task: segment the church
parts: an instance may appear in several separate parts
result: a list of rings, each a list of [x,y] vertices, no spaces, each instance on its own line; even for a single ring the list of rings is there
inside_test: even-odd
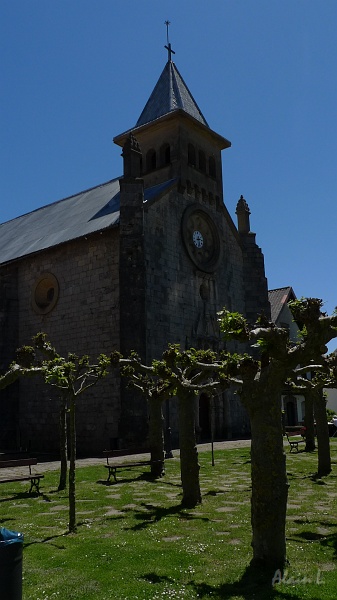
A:
[[[114,137],[114,141],[122,150],[121,176],[38,209],[0,225],[0,370],[5,371],[20,346],[28,343],[37,332],[43,331],[60,354],[87,354],[93,359],[99,355],[117,349],[125,355],[134,349],[148,365],[153,358],[159,358],[168,343],[179,343],[182,348],[220,348],[217,312],[223,307],[242,313],[252,323],[260,312],[271,316],[263,255],[250,228],[250,209],[242,195],[236,206],[237,225],[232,219],[224,203],[221,153],[232,145],[226,138],[211,129],[172,59],[172,50],[168,44],[168,60],[135,125]],[[146,400],[131,389],[114,372],[80,398],[77,407],[77,442],[79,454],[97,453],[106,448],[123,447],[146,440],[148,421]],[[1,449],[29,448],[37,452],[58,451],[58,397],[37,378],[23,379],[0,392],[1,430]],[[228,439],[248,433],[248,422],[244,410],[234,395],[227,393],[215,398],[215,439]],[[210,438],[210,400],[203,395],[195,400],[196,427],[201,440]],[[174,402],[163,407],[166,426],[172,430],[173,443],[178,443],[178,424]]]

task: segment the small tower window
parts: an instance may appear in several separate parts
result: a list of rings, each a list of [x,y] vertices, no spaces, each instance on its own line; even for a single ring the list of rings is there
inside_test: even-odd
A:
[[[216,167],[215,158],[212,156],[210,156],[209,159],[209,175],[214,178],[216,177]]]
[[[200,150],[199,153],[199,167],[200,171],[204,172],[205,174],[206,170],[206,161],[205,154],[204,152]]]
[[[196,165],[196,152],[194,147],[191,143],[189,144],[188,145],[188,162],[190,165],[195,167]]]
[[[166,143],[162,145],[160,149],[160,162],[162,166],[170,164],[171,160],[170,149],[170,145],[167,143]]]
[[[150,149],[147,153],[146,158],[146,165],[147,171],[150,171],[156,169],[156,162],[157,164],[156,157],[156,153],[154,149]]]

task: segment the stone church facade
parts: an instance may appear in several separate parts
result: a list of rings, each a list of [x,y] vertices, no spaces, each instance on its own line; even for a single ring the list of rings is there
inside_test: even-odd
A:
[[[0,225],[0,369],[5,370],[20,345],[28,343],[37,332],[44,331],[60,353],[90,354],[91,358],[118,348],[124,355],[134,348],[147,363],[160,356],[168,343],[180,343],[182,347],[220,347],[216,312],[223,307],[243,313],[252,322],[260,312],[270,315],[263,255],[250,228],[249,207],[241,196],[236,209],[238,225],[234,224],[223,202],[221,151],[230,147],[230,142],[210,128],[169,54],[169,59],[135,127],[115,137],[114,141],[123,149],[123,176]],[[79,454],[101,452],[104,448],[144,442],[147,432],[147,403],[114,374],[101,382],[80,399],[77,408],[77,437]],[[2,430],[0,448],[29,447],[37,451],[52,451],[58,448],[58,399],[39,379],[23,379],[0,393]],[[220,438],[239,436],[247,431],[247,418],[236,397],[225,393],[215,399],[215,437]],[[196,400],[196,424],[202,439],[209,435],[209,404],[206,397]],[[164,407],[164,416],[176,442],[178,428],[175,406],[173,402]]]

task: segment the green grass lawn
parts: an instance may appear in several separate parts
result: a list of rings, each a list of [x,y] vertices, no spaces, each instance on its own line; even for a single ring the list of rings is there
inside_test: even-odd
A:
[[[333,473],[322,481],[311,478],[317,467],[317,453],[287,453],[287,466],[290,484],[287,523],[287,545],[290,564],[284,581],[274,586],[261,584],[247,568],[251,557],[250,500],[250,449],[215,451],[215,467],[211,466],[211,455],[207,452],[199,453],[203,504],[192,510],[180,509],[181,494],[179,462],[177,458],[166,461],[166,476],[153,483],[142,476],[142,470],[133,469],[119,472],[119,482],[105,486],[106,471],[103,466],[77,468],[77,494],[78,534],[67,535],[68,509],[66,493],[57,491],[58,472],[48,472],[42,482],[42,496],[27,495],[28,482],[0,485],[1,524],[9,529],[23,532],[25,537],[23,556],[23,600],[114,600],[201,599],[270,600],[274,598],[335,600],[337,596],[337,488],[336,484],[337,440],[332,440]]]

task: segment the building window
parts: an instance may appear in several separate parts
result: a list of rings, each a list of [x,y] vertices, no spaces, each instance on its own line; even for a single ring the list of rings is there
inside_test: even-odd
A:
[[[170,151],[170,145],[167,143],[166,143],[162,145],[160,151],[160,161],[162,166],[164,166],[170,164],[171,160]]]
[[[193,144],[189,143],[188,146],[188,164],[194,167],[196,166],[196,152],[194,147]]]
[[[150,149],[147,153],[146,158],[146,165],[147,171],[150,171],[156,169],[157,164],[156,163],[156,153],[154,149]]]
[[[54,308],[58,300],[59,294],[59,286],[58,281],[54,275],[50,273],[45,273],[38,278],[38,279],[35,283],[32,296],[32,307],[37,314],[47,314]]]
[[[199,157],[198,155],[199,161],[199,170],[205,173],[206,171],[206,161],[205,154],[201,149],[199,152]]]
[[[208,160],[209,166],[209,175],[214,178],[216,178],[216,166],[215,159],[212,155],[210,158],[209,156],[209,162]]]

